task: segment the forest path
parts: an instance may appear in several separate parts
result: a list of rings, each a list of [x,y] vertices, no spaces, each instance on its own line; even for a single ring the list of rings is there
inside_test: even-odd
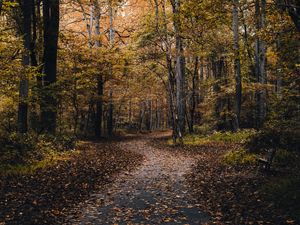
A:
[[[67,223],[74,224],[191,224],[202,224],[207,222],[209,218],[206,214],[201,212],[198,206],[189,195],[188,188],[184,176],[196,161],[195,157],[188,156],[179,152],[161,149],[153,147],[150,142],[155,138],[159,138],[169,133],[158,133],[136,138],[118,143],[121,148],[130,150],[144,155],[144,160],[141,166],[131,172],[126,172],[118,175],[113,183],[110,184],[105,188],[107,191],[92,194],[90,199],[77,207],[80,211],[80,216],[76,218],[69,217]]]

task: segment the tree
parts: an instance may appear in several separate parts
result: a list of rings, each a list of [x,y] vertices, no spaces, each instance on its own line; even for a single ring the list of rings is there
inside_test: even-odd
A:
[[[103,88],[104,83],[103,78],[102,71],[98,72],[100,73],[97,77],[97,96],[96,109],[95,128],[95,136],[99,138],[102,134],[102,126],[103,106],[103,92],[104,86]],[[96,39],[95,44],[96,48],[100,48],[101,47],[100,34],[100,27],[101,9],[98,1],[96,1],[94,2],[95,6],[95,31]]]
[[[296,0],[276,0],[276,4],[279,8],[280,9],[286,10],[291,18],[298,32],[300,32],[300,2]]]
[[[29,88],[28,84],[29,82],[27,73],[30,65],[31,65],[30,58],[31,43],[32,39],[31,35],[32,29],[31,31],[32,20],[31,22],[32,12],[32,2],[25,1],[21,1],[22,23],[22,28],[21,33],[23,36],[24,50],[22,59],[22,63],[24,68],[20,80],[19,94],[20,98],[18,113],[18,131],[21,133],[26,133],[28,130],[28,96]]]
[[[177,126],[179,138],[180,137],[182,136],[184,131],[185,131],[185,111],[186,107],[185,90],[186,86],[185,81],[185,60],[184,53],[183,40],[181,36],[181,21],[180,16],[181,18],[180,11],[181,4],[180,0],[172,0],[171,2],[174,16],[173,19],[174,28],[176,43],[176,100],[178,127]]]
[[[233,39],[234,45],[233,44],[234,56],[234,67],[235,79],[235,83],[236,101],[235,99],[236,105],[236,114],[237,120],[235,130],[239,129],[240,123],[241,104],[242,100],[242,92],[241,71],[240,59],[239,40],[239,16],[238,14],[239,0],[234,0],[233,3],[232,15],[233,19],[232,18],[233,28],[233,33],[234,41]]]
[[[261,36],[260,32],[264,29],[266,22],[266,1],[264,0],[256,0],[255,3],[256,28],[256,32],[255,53],[255,66],[256,76],[257,82],[262,85],[261,86],[258,91],[257,94],[257,128],[258,128],[262,127],[266,116],[266,93],[264,85],[266,84],[266,45],[265,41],[261,38]]]
[[[43,74],[44,72],[43,81],[43,96],[41,106],[41,118],[42,130],[46,132],[54,134],[56,129],[57,111],[57,100],[56,91],[55,87],[57,79],[57,53],[58,45],[59,23],[59,0],[44,0],[43,5],[43,14],[44,36],[44,59]]]

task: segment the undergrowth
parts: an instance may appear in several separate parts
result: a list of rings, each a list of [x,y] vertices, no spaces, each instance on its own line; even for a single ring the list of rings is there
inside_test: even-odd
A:
[[[256,162],[256,155],[245,150],[245,149],[242,148],[237,150],[227,152],[223,157],[222,161],[223,161],[224,164],[229,165],[237,165],[252,164]]]
[[[56,136],[44,135],[37,135],[36,133],[20,134],[14,132],[9,134],[8,133],[0,134],[0,174],[8,174],[29,173],[52,164],[57,161],[64,160],[74,153],[75,144],[75,140],[73,137],[65,135]]]
[[[249,138],[253,136],[256,132],[254,129],[245,129],[239,131],[235,133],[231,132],[215,132],[211,134],[207,135],[199,134],[189,134],[183,137],[183,143],[186,145],[193,145],[197,146],[198,145],[202,145],[210,143],[224,143],[239,144],[243,144],[248,141]],[[173,144],[173,140],[168,140],[168,144],[171,145]]]
[[[73,151],[63,152],[58,152],[52,151],[47,154],[45,154],[43,159],[41,160],[34,160],[30,163],[16,164],[4,164],[0,165],[0,175],[10,175],[25,174],[29,174],[33,173],[38,170],[41,169],[45,168],[49,166],[53,166],[56,162],[68,160],[74,155],[78,154],[79,152],[80,151],[71,150]]]

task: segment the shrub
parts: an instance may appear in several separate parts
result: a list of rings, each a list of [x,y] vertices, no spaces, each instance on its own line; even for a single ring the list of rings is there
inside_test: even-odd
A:
[[[235,133],[231,132],[216,132],[209,137],[210,140],[216,141],[220,141],[228,143],[238,143],[242,144],[244,143],[256,133],[257,132],[253,129],[243,129],[245,130],[241,130]]]
[[[245,149],[238,149],[240,150],[231,151],[227,152],[223,157],[223,163],[229,165],[237,165],[252,164],[256,162],[256,158],[255,154],[248,153]]]
[[[243,144],[247,142],[256,132],[254,129],[245,129],[239,131],[235,133],[231,132],[215,132],[212,134],[206,136],[204,135],[195,134],[191,134],[184,136],[184,144],[187,145],[199,145],[206,144],[212,142],[219,142],[237,144]],[[169,140],[169,144],[173,144],[172,140]]]
[[[276,148],[286,149],[293,150],[299,150],[300,144],[299,139],[300,141],[299,133],[297,133],[292,130],[269,129],[268,129],[264,129],[256,134],[250,138],[246,144],[248,147],[250,151],[257,152],[263,149]]]
[[[2,155],[0,159],[0,163],[4,163],[13,164],[23,163],[25,158],[27,158],[29,152],[35,150],[36,142],[32,135],[28,134],[26,134],[20,135],[14,132],[14,133],[9,134],[5,133],[0,136],[0,151]]]
[[[3,133],[0,137],[0,152],[2,153],[0,159],[0,164],[10,164],[8,165],[26,164],[31,163],[35,161],[39,161],[43,159],[52,152],[60,152],[69,150],[75,148],[75,138],[71,136],[65,135],[58,136],[42,135],[38,135],[35,133],[22,134],[12,133],[11,134]]]

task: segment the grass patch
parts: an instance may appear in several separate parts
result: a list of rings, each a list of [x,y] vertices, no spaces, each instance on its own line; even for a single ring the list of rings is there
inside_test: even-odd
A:
[[[243,129],[245,130],[241,130],[235,133],[231,132],[216,132],[209,136],[209,139],[212,141],[216,141],[228,143],[238,143],[242,144],[244,143],[252,136],[256,133],[256,131],[252,129]]]
[[[41,160],[36,160],[30,163],[24,164],[6,164],[0,165],[0,175],[14,175],[23,174],[21,175],[27,174],[31,174],[40,169],[55,165],[57,162],[69,160],[73,155],[79,154],[79,151],[73,150],[72,151],[64,152],[58,152],[52,151],[45,155],[43,159]]]
[[[206,137],[198,135],[189,135],[191,134],[184,136],[183,141],[185,145],[195,145],[193,146],[199,145],[206,144],[210,142],[210,140]],[[174,144],[172,139],[169,139],[168,141],[168,145],[172,145]]]
[[[294,218],[293,219],[300,221],[300,178],[299,176],[297,177],[287,177],[278,179],[274,181],[268,183],[261,188],[263,192],[267,198],[268,199],[272,201],[281,208],[283,208],[287,209]]]
[[[185,145],[194,145],[194,146],[207,144],[210,143],[223,143],[242,144],[246,142],[246,141],[256,133],[256,131],[252,129],[245,129],[239,131],[235,133],[231,132],[215,132],[209,135],[193,134],[189,134],[184,136],[183,141]],[[167,141],[169,145],[173,145],[173,141],[171,139]]]
[[[223,157],[222,162],[227,165],[239,165],[250,164],[254,164],[256,161],[256,155],[248,152],[244,149],[237,149],[239,150],[231,151],[227,152]]]

